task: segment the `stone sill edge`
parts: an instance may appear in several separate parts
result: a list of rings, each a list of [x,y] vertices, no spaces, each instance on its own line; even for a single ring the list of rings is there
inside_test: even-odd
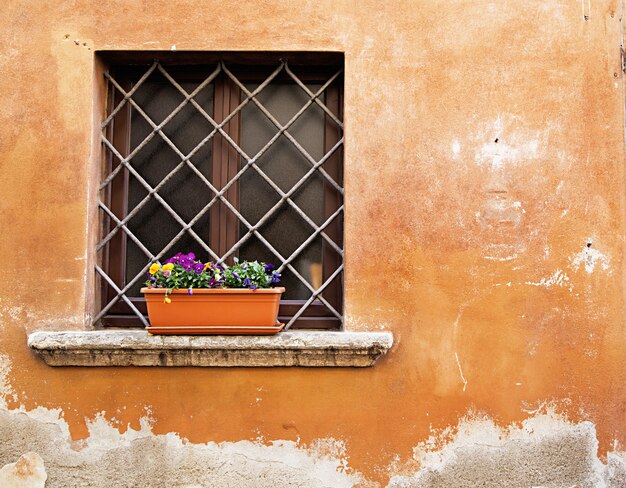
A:
[[[144,330],[109,330],[90,331],[39,331],[31,333],[28,338],[28,346],[50,366],[144,366],[241,367],[370,367],[390,349],[393,343],[393,335],[389,332],[317,332],[283,332],[273,336],[166,336],[150,335]]]

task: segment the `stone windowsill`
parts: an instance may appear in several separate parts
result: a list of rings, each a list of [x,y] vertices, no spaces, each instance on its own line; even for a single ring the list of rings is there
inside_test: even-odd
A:
[[[370,367],[392,347],[393,337],[390,332],[283,332],[273,336],[168,336],[150,335],[144,330],[109,330],[51,332],[41,331],[31,333],[28,338],[28,345],[50,366],[183,366],[250,367],[300,366],[309,367]]]

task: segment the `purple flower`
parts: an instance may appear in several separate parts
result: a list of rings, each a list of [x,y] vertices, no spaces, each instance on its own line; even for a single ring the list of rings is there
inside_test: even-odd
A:
[[[265,264],[264,267],[265,272],[267,273],[271,273],[275,268],[276,267],[272,264]]]
[[[195,264],[194,267],[195,274],[200,274],[202,273],[204,269],[204,265],[201,263],[199,262]]]
[[[243,285],[253,290],[257,290],[257,286],[248,278],[246,278],[243,283]]]
[[[233,271],[232,274],[236,279],[240,279],[239,275],[237,273]]]
[[[193,295],[193,293],[192,288],[188,288],[188,293],[189,295]]]
[[[280,282],[280,273],[275,272],[275,273],[272,274],[272,278],[271,281],[272,283],[276,283]]]

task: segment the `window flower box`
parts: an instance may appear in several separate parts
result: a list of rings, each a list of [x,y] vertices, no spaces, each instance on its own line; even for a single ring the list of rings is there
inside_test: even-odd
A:
[[[273,266],[255,261],[235,262],[234,266],[220,265],[196,261],[193,252],[186,255],[179,253],[162,265],[156,263],[151,266],[145,288],[140,289],[146,299],[150,325],[146,328],[150,333],[175,335],[186,334],[238,334],[273,335],[284,327],[277,320],[280,298],[285,289],[281,287],[271,287],[280,281],[280,275]]]

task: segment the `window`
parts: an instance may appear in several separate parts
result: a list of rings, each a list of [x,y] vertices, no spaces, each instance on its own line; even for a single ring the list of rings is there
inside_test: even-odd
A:
[[[101,307],[94,320],[104,326],[138,326],[146,323],[145,303],[139,291],[151,261],[165,259],[179,251],[193,251],[201,259],[229,263],[235,256],[275,263],[283,274],[282,284],[286,287],[278,317],[291,328],[341,329],[343,309],[343,54],[334,53],[284,53],[100,52],[101,59],[109,66],[105,74],[108,85],[107,115],[102,125],[104,164],[98,204],[102,225],[102,237],[97,245],[98,263],[96,270]]]

